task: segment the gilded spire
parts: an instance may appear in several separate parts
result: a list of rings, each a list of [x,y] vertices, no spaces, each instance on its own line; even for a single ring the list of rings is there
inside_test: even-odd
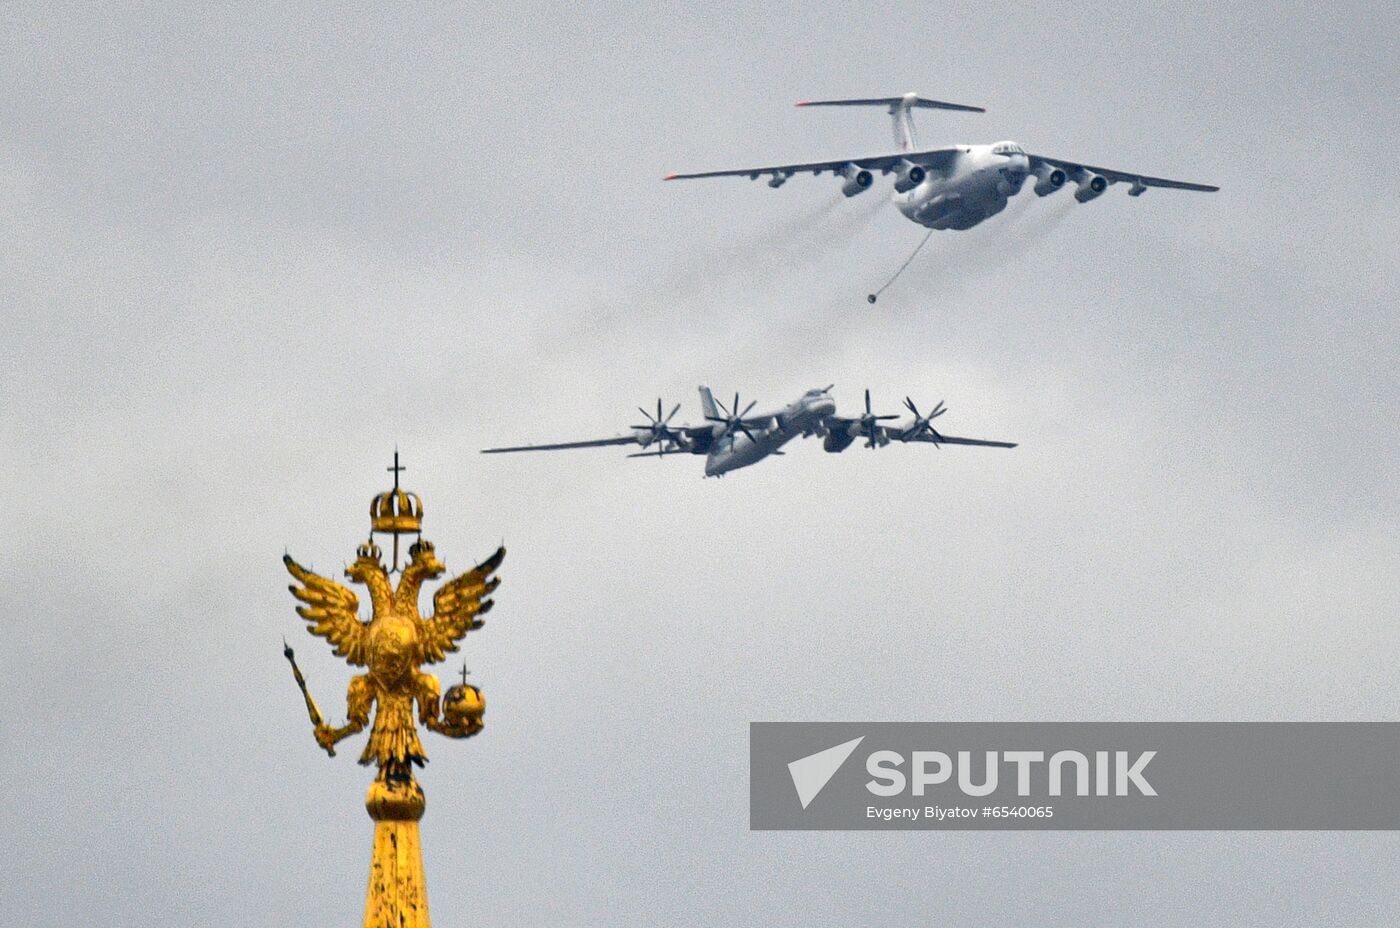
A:
[[[467,738],[482,730],[485,702],[479,689],[464,682],[451,686],[440,699],[440,682],[421,668],[447,658],[469,631],[479,628],[499,580],[493,576],[504,556],[504,547],[471,570],[443,584],[433,596],[433,614],[425,619],[417,608],[421,585],[447,572],[430,542],[421,538],[423,507],[419,498],[398,485],[402,468],[395,450],[393,488],[376,496],[371,504],[371,538],[358,548],[356,561],[344,571],[348,580],[368,588],[372,612],[367,620],[360,616],[358,596],[348,587],[300,566],[289,555],[283,558],[295,582],[290,588],[311,634],[325,638],[341,658],[368,671],[351,679],[347,695],[347,723],[336,728],[323,720],[287,647],[285,652],[305,699],[317,743],[333,757],[336,743],[368,728],[372,730],[359,762],[378,768],[366,799],[366,808],[376,825],[364,923],[367,928],[430,928],[418,828],[426,803],[413,771],[428,760],[417,726],[453,738]],[[418,534],[396,591],[391,588],[388,574],[398,569],[398,536]],[[387,570],[372,536],[377,533],[394,535],[393,562]]]

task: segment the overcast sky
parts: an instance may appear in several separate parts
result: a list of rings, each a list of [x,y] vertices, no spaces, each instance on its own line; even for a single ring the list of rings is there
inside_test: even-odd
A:
[[[1397,9],[1393,3],[1239,4],[578,5],[91,5],[50,3],[0,7],[0,283],[6,531],[0,688],[0,832],[8,839],[0,922],[38,926],[355,924],[361,915],[371,839],[357,739],[331,761],[318,750],[280,649],[286,634],[327,715],[342,719],[348,669],[301,629],[280,560],[283,550],[327,573],[352,559],[396,444],[427,507],[425,535],[454,570],[508,544],[496,611],[464,651],[489,704],[485,733],[463,744],[430,735],[423,845],[438,924],[1376,924],[1400,906],[1400,838],[1384,833],[749,833],[747,723],[760,720],[1400,720],[1400,383]],[[665,172],[872,154],[891,145],[883,112],[793,110],[794,99],[909,92],[988,107],[987,114],[917,113],[924,144],[1015,139],[1034,152],[1221,185],[1221,193],[1026,199],[970,233],[940,233],[875,308],[864,301],[923,235],[877,196],[842,202],[830,178],[797,178],[779,190],[737,179],[661,184]],[[697,384],[776,406],[827,382],[846,412],[869,386],[881,411],[946,400],[948,432],[1021,442],[1016,450],[897,447],[827,456],[816,441],[721,480],[703,480],[699,458],[629,461],[617,450],[481,458],[482,446],[613,435],[660,395],[695,422]]]

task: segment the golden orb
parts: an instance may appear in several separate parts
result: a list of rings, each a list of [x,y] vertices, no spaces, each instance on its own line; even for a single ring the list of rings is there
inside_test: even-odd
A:
[[[450,687],[444,695],[442,710],[444,721],[455,728],[468,724],[480,722],[484,713],[485,699],[477,687],[467,684],[457,684]]]

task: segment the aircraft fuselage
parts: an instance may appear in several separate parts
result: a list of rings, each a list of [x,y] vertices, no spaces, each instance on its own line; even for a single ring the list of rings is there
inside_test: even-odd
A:
[[[930,171],[923,182],[906,192],[893,194],[892,201],[908,219],[932,229],[966,230],[1004,210],[1010,197],[1019,192],[1030,170],[1029,158],[1021,148],[1013,143],[1002,142],[993,144],[961,146],[951,166],[943,172]]]
[[[716,437],[706,457],[705,476],[721,476],[730,471],[757,463],[772,454],[780,452],[782,447],[795,438],[816,433],[822,428],[823,418],[835,413],[835,402],[825,391],[810,391],[806,395],[770,416],[768,424],[748,429],[753,439],[739,431],[726,433],[723,426],[716,426]]]

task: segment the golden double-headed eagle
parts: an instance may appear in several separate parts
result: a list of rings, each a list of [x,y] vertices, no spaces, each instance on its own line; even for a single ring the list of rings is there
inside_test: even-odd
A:
[[[433,596],[434,614],[428,619],[419,614],[418,602],[422,583],[442,576],[447,570],[435,555],[432,543],[420,539],[412,546],[395,588],[382,561],[378,546],[370,542],[359,547],[356,561],[344,571],[349,579],[368,588],[372,610],[369,621],[360,619],[358,596],[348,587],[304,568],[287,555],[283,558],[288,570],[297,582],[289,589],[302,604],[296,610],[309,624],[308,631],[329,641],[337,655],[352,665],[369,669],[349,682],[347,724],[338,729],[320,721],[314,730],[317,742],[331,754],[337,741],[363,730],[374,716],[371,734],[359,763],[379,765],[379,781],[410,780],[413,765],[421,766],[428,757],[418,737],[416,720],[428,728],[450,737],[465,738],[481,730],[484,705],[478,690],[464,684],[450,688],[446,705],[440,705],[439,680],[419,667],[445,660],[468,632],[480,627],[493,602],[487,598],[501,582],[492,576],[504,558],[504,547],[476,567],[441,586]]]

